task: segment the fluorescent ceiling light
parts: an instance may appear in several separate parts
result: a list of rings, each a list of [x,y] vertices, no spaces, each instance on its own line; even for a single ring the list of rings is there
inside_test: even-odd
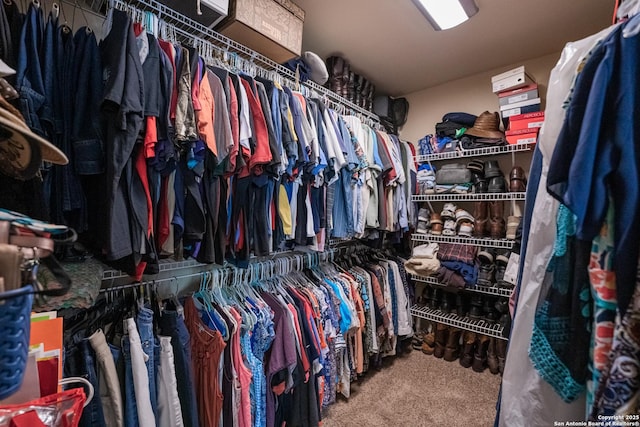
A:
[[[461,24],[477,13],[478,9],[473,0],[413,0],[422,12],[427,18],[435,30],[444,30],[452,28]]]

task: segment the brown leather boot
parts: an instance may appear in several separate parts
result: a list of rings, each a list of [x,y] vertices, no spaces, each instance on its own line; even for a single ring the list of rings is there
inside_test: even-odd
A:
[[[442,358],[444,355],[447,342],[449,329],[447,325],[441,323],[437,323],[435,333],[435,346],[433,355],[438,358]]]
[[[421,349],[422,352],[428,355],[432,355],[434,353],[435,345],[435,335],[433,331],[424,335],[423,339],[423,343]]]
[[[462,354],[459,361],[461,366],[468,368],[472,366],[476,339],[476,333],[471,331],[465,331],[463,337],[463,343]]]
[[[499,339],[490,336],[488,345],[487,356],[487,365],[491,373],[495,375],[499,373],[499,366],[496,351],[496,341]]]
[[[349,73],[347,87],[347,100],[353,103],[355,103],[356,81],[356,76],[355,72],[351,71]]]
[[[331,90],[338,94],[342,94],[343,80],[343,74],[344,62],[343,58],[336,56],[332,56],[327,59],[327,67],[330,73],[329,86]]]
[[[349,61],[344,60],[344,63],[342,71],[342,84],[341,91],[340,95],[345,98],[347,98],[348,92],[349,77],[351,73],[350,72],[350,66],[348,62]]]
[[[489,230],[491,238],[496,239],[504,238],[506,234],[506,229],[504,215],[504,201],[489,201]]]
[[[474,203],[474,211],[473,216],[475,220],[475,223],[473,235],[476,237],[484,237],[488,235],[489,229],[488,225],[489,217],[489,202],[483,201],[479,201]]]
[[[478,335],[476,341],[473,361],[472,365],[472,369],[476,372],[482,373],[486,367],[487,355],[487,350],[489,342],[489,337],[484,335]]]
[[[496,339],[496,356],[498,361],[498,365],[499,373],[503,374],[504,370],[507,352],[507,348],[508,342],[502,339]]]
[[[461,330],[454,327],[450,327],[447,342],[444,353],[444,360],[451,362],[455,360],[459,357],[460,349],[460,340]]]

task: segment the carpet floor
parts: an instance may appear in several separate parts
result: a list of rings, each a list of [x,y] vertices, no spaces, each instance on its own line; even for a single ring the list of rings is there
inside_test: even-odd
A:
[[[493,425],[495,414],[495,408],[501,379],[500,375],[493,375],[487,370],[479,374],[470,369],[466,369],[459,365],[458,361],[450,362],[414,350],[409,353],[386,362],[384,367],[381,371],[370,373],[360,382],[351,384],[351,395],[349,399],[339,398],[337,402],[324,411],[323,427],[387,427],[422,426],[426,427],[445,425],[476,427],[489,427]]]

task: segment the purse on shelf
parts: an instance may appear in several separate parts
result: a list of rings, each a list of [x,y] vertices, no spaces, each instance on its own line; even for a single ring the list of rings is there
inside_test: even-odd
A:
[[[0,209],[0,361],[0,400],[5,398],[16,392],[20,387],[24,377],[26,364],[28,360],[31,313],[34,295],[55,296],[62,296],[71,288],[71,279],[60,265],[53,254],[56,239],[65,238],[71,234],[67,227],[45,223],[8,210]],[[41,266],[48,268],[55,277],[55,287],[48,283],[46,287],[39,283],[37,273]]]
[[[30,284],[34,293],[46,296],[62,296],[70,289],[71,280],[53,254],[56,241],[68,242],[70,238],[75,239],[75,232],[67,227],[48,223],[30,218],[18,213],[0,208],[0,275],[3,279],[0,283],[0,299],[2,299],[2,292],[14,290]],[[50,270],[55,278],[55,287],[48,283],[46,287],[37,281],[38,270],[41,265]]]
[[[436,173],[436,183],[442,185],[460,184],[467,183],[471,181],[471,173],[469,169],[465,165],[457,163],[443,165],[439,168]]]

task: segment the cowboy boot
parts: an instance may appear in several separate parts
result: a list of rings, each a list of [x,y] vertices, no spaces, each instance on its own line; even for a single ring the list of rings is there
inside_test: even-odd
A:
[[[468,311],[468,301],[466,297],[461,294],[463,293],[459,293],[457,294],[456,295],[456,314],[460,317],[464,317],[467,315]]]
[[[465,331],[463,337],[463,344],[462,353],[459,362],[464,368],[468,368],[472,366],[476,339],[476,333],[471,331]]]
[[[347,98],[348,92],[348,88],[350,72],[350,66],[348,62],[349,61],[344,60],[344,63],[342,71],[342,84],[341,91],[340,95],[344,98]]]
[[[489,229],[491,238],[496,239],[504,238],[506,234],[506,229],[504,215],[504,201],[490,201],[489,204]]]
[[[368,101],[369,93],[371,89],[371,84],[369,80],[365,79],[364,80],[362,94],[361,107],[366,109]]]
[[[351,71],[349,73],[347,87],[347,99],[348,101],[353,103],[354,102],[355,94],[355,82],[356,76],[355,72]]]
[[[498,365],[499,373],[503,374],[504,370],[507,352],[507,348],[508,342],[502,339],[497,339],[496,344],[496,356],[498,361]]]
[[[357,74],[355,75],[354,92],[354,104],[361,106],[362,96],[362,90],[364,82],[364,78],[361,75]]]
[[[499,365],[496,350],[497,340],[499,339],[490,336],[487,352],[487,365],[491,373],[495,375],[499,373]]]
[[[472,369],[476,372],[482,373],[486,367],[487,355],[487,350],[489,342],[489,337],[484,335],[478,335],[476,341],[474,356],[472,365]]]
[[[455,360],[459,357],[460,349],[460,336],[462,331],[459,329],[454,327],[450,327],[446,346],[444,352],[444,360],[451,362]]]
[[[441,323],[437,323],[435,331],[435,346],[433,355],[438,358],[442,358],[444,355],[447,342],[449,329],[447,325]]]
[[[369,111],[372,111],[373,105],[373,100],[375,96],[375,84],[374,86],[371,82],[368,95],[367,104],[365,108]]]
[[[485,237],[488,233],[489,229],[488,225],[489,217],[489,202],[483,201],[479,201],[474,203],[474,211],[473,216],[475,220],[475,224],[473,233],[474,237]]]
[[[424,354],[431,355],[434,353],[435,347],[435,335],[433,331],[432,329],[432,331],[428,333],[423,336],[423,341],[422,345],[421,350]]]
[[[329,84],[331,90],[337,94],[341,94],[342,90],[342,75],[344,66],[344,62],[343,58],[337,56],[333,56],[327,59],[327,67],[330,73]]]

